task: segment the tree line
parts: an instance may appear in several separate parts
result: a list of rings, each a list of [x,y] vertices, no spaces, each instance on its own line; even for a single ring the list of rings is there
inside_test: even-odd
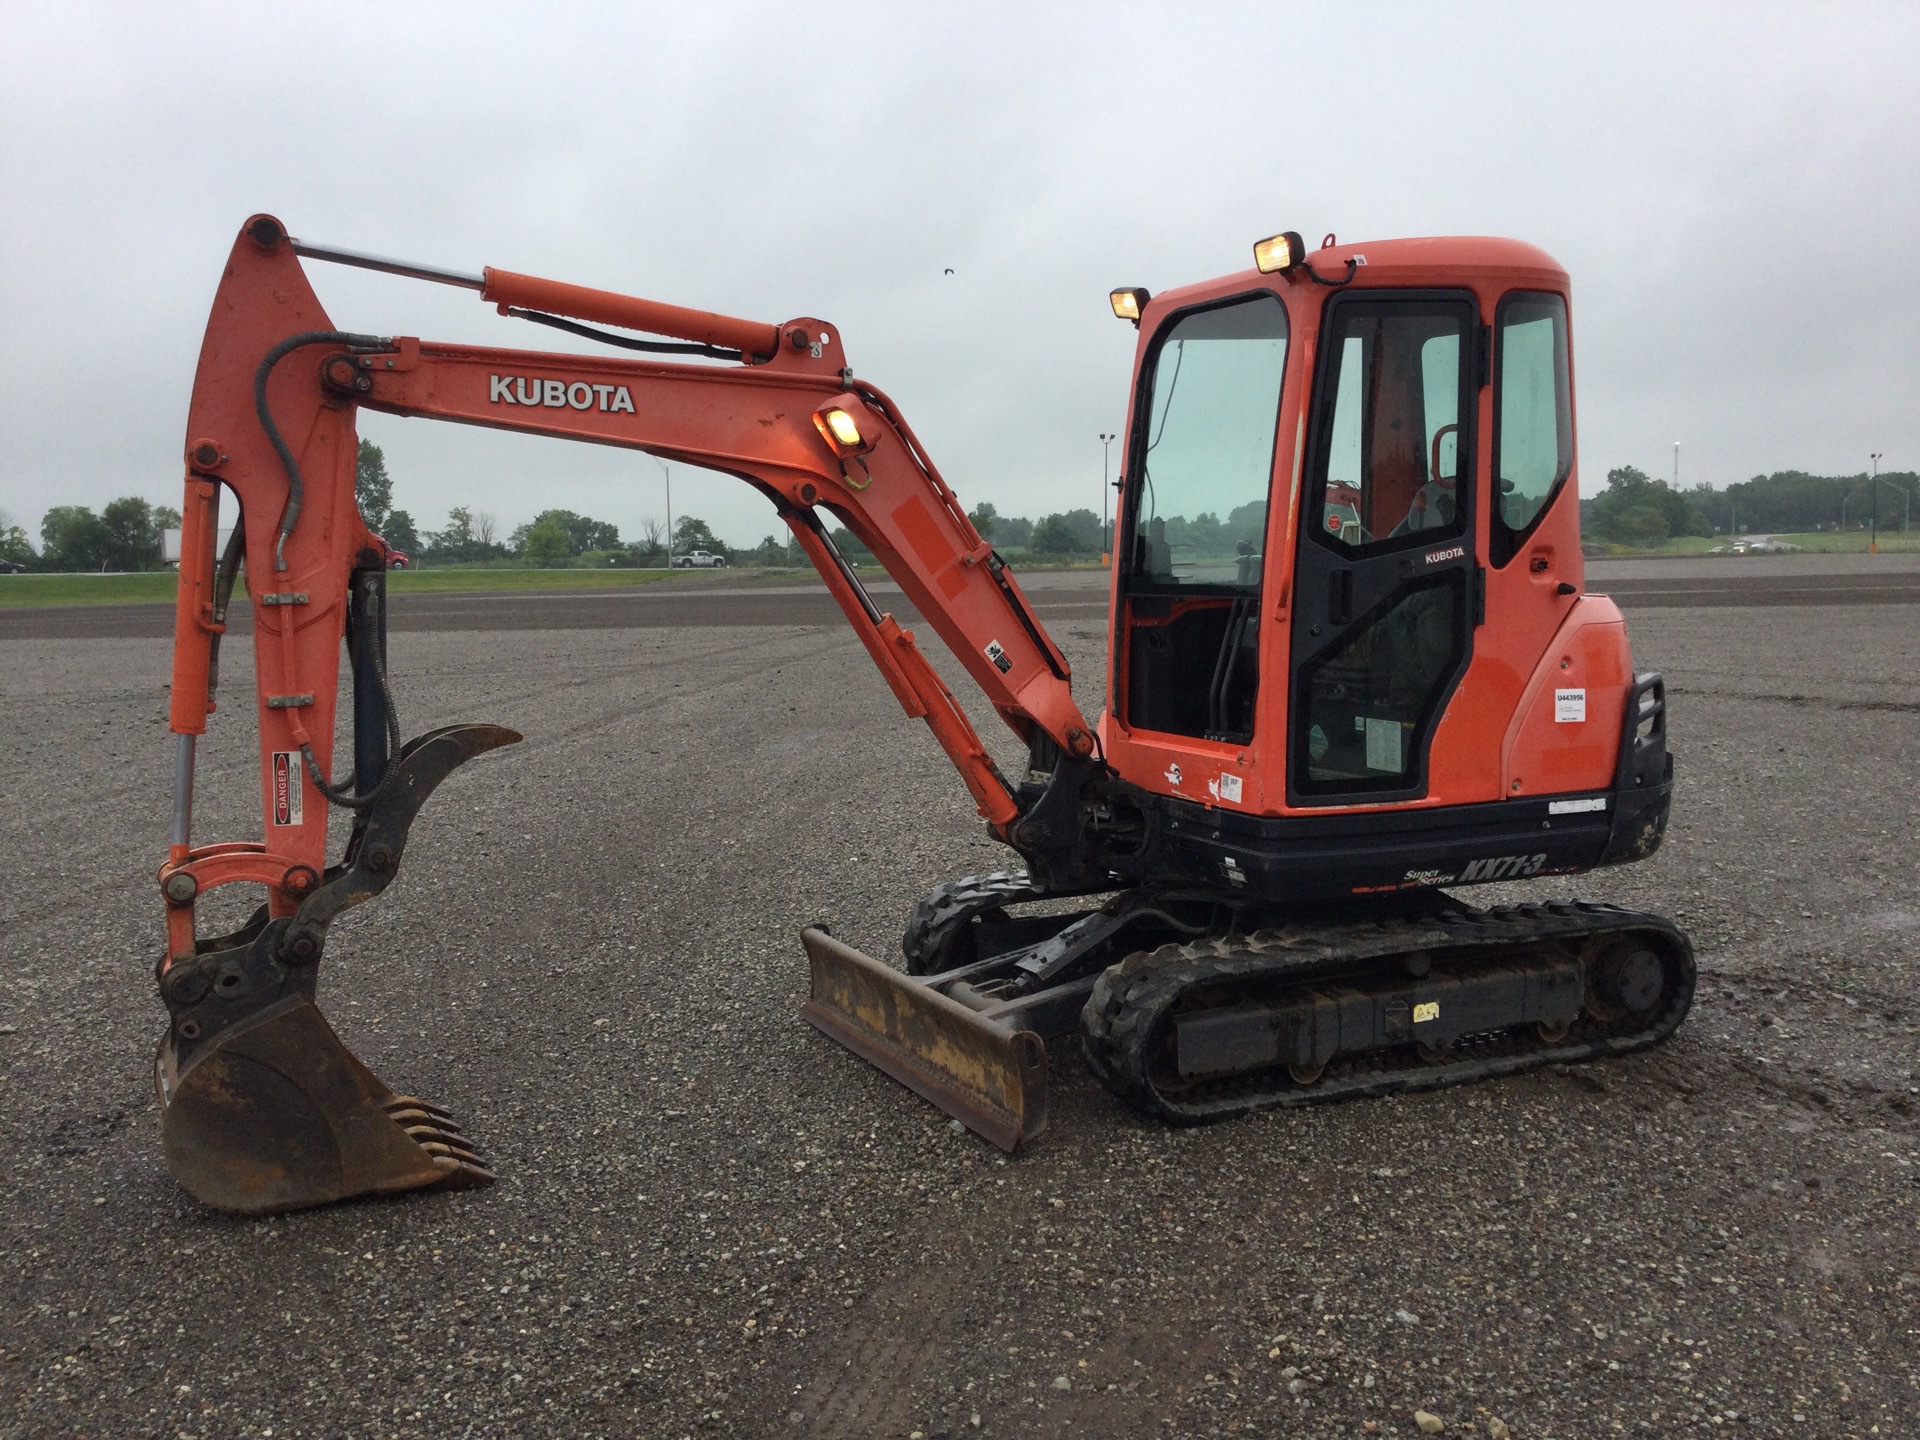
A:
[[[98,515],[86,506],[56,506],[45,513],[40,528],[40,547],[36,552],[25,529],[4,512],[0,512],[0,560],[36,571],[137,571],[163,569],[162,532],[180,524],[179,512],[167,506],[155,506],[140,497],[127,496],[107,504]]]
[[[1871,523],[1877,494],[1879,528],[1894,530],[1907,521],[1920,487],[1920,475],[1910,471],[1821,477],[1797,471],[1774,472],[1717,489],[1703,482],[1681,491],[1629,465],[1608,471],[1606,491],[1582,501],[1582,529],[1585,539],[1641,547],[1654,545],[1670,537],[1744,533],[1790,533],[1865,528]]]
[[[1651,547],[1670,537],[1865,528],[1878,496],[1880,528],[1891,530],[1906,522],[1920,490],[1920,476],[1911,471],[1821,477],[1797,471],[1774,472],[1717,490],[1704,482],[1680,491],[1630,465],[1608,471],[1606,490],[1581,502],[1583,535],[1597,542]],[[624,538],[616,525],[563,509],[550,509],[507,531],[490,512],[455,505],[440,530],[421,531],[407,511],[393,506],[393,486],[380,446],[360,440],[355,493],[365,522],[413,564],[664,565],[669,548],[665,524],[643,518],[636,538]],[[0,511],[0,560],[38,571],[135,571],[164,569],[163,532],[180,524],[179,511],[129,495],[108,503],[98,514],[84,506],[55,506],[42,517],[38,550],[22,526]],[[1057,559],[1091,558],[1112,549],[1112,523],[1083,507],[1030,519],[1001,514],[988,502],[969,512],[976,529],[1001,552]],[[1267,507],[1258,501],[1221,516],[1167,517],[1168,544],[1198,554],[1226,554],[1242,539],[1261,544]],[[752,549],[729,548],[700,518],[682,515],[673,525],[672,554],[704,549],[738,564],[802,565],[807,562],[797,543],[770,534]],[[873,557],[845,527],[834,527],[833,540],[850,559],[870,562]]]

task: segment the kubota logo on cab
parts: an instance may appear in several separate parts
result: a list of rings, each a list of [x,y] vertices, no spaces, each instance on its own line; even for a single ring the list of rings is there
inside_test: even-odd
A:
[[[635,413],[635,408],[628,386],[495,374],[490,376],[490,402],[497,404],[554,408],[570,408],[578,411],[595,410],[611,413]]]

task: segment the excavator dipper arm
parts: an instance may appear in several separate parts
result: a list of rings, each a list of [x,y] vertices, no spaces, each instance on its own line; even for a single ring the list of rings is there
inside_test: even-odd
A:
[[[339,353],[322,365],[323,383],[366,408],[633,448],[738,476],[769,497],[825,580],[908,713],[926,719],[990,822],[1003,831],[1018,814],[1012,794],[953,697],[929,666],[909,633],[881,612],[829,542],[818,511],[829,511],[869,548],[1025,744],[1040,732],[1077,759],[1094,753],[1093,732],[1071,698],[1068,665],[1040,626],[1009,570],[980,536],[883,394],[844,373],[828,326],[802,319],[783,328],[802,339],[773,361],[734,370],[680,363],[444,345],[400,337],[386,353]]]
[[[1023,821],[1022,802],[907,629],[881,610],[833,545],[820,512],[838,517],[874,554],[1019,738],[1066,776],[1097,765],[1095,733],[1071,698],[1068,668],[1005,565],[980,536],[891,401],[851,376],[835,329],[811,318],[770,326],[497,270],[468,276],[299,243],[271,216],[254,216],[234,243],[204,338],[189,419],[170,727],[177,739],[169,855],[158,876],[167,907],[168,947],[157,974],[171,1022],[156,1064],[169,1162],[186,1189],[219,1208],[261,1213],[405,1188],[483,1184],[492,1176],[443,1111],[387,1090],[340,1043],[313,1004],[315,972],[332,918],[381,890],[397,873],[410,825],[434,787],[463,760],[520,737],[497,726],[455,726],[404,745],[385,665],[385,543],[365,526],[354,501],[359,407],[625,447],[736,475],[768,496],[822,576],[907,713],[925,719],[997,835],[1016,844],[1059,828]],[[466,286],[507,313],[641,349],[736,363],[578,355],[444,344],[338,331],[308,284],[301,254]],[[219,648],[236,575],[243,563],[254,613],[263,839],[195,846],[191,833],[195,746],[216,706]],[[264,886],[267,903],[245,928],[217,939],[198,936],[194,909],[201,894],[236,881]],[[925,996],[866,976],[834,1008],[880,1007],[895,1033]],[[355,685],[353,766],[333,754],[341,641],[346,640]],[[341,862],[327,863],[330,809],[339,804],[356,816]],[[234,542],[215,559],[222,488],[240,504]],[[673,340],[601,336],[586,325],[616,325]],[[1051,791],[1026,807],[1057,815],[1060,796]]]

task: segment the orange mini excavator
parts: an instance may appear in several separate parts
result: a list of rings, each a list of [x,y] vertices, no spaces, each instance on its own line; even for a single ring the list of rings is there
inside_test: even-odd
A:
[[[1688,939],[1665,918],[1585,903],[1474,907],[1456,889],[1646,858],[1660,845],[1672,791],[1661,678],[1634,674],[1620,611],[1584,589],[1577,509],[1567,275],[1543,252],[1512,240],[1438,237],[1307,249],[1293,232],[1256,244],[1254,269],[1160,295],[1120,289],[1112,308],[1139,328],[1112,580],[1110,688],[1091,721],[1070,694],[1069,670],[1001,556],[977,531],[890,398],[853,375],[836,328],[815,318],[765,325],[493,269],[466,275],[303,242],[266,215],[247,220],[231,252],[203,344],[190,414],[171,712],[177,749],[160,994],[170,1017],[157,1065],[167,1159],[182,1185],[212,1206],[255,1214],[410,1188],[483,1184],[493,1177],[444,1110],[390,1091],[343,1047],[313,1003],[330,922],[393,881],[421,806],[456,765],[519,737],[493,725],[458,725],[403,740],[385,660],[387,548],[354,505],[359,408],[628,447],[738,476],[764,494],[796,536],[908,714],[925,719],[1018,867],[948,883],[917,904],[903,938],[904,972],[808,928],[811,1022],[1004,1148],[1044,1127],[1048,1040],[1077,1029],[1089,1065],[1129,1103],[1174,1122],[1471,1080],[1653,1046],[1685,1017],[1696,977]],[[308,285],[303,257],[476,289],[503,313],[640,355],[513,351],[338,331]],[[195,746],[213,709],[218,647],[243,560],[254,617],[263,840],[195,846],[190,835]],[[830,540],[829,516],[867,545],[1027,750],[1016,774],[999,767],[908,631],[878,607]],[[197,897],[234,882],[265,887],[265,904],[235,933],[198,935]],[[351,757],[334,751],[342,639],[352,685]],[[240,506],[231,544],[215,556],[221,488]],[[337,860],[327,843],[334,808],[352,816]]]

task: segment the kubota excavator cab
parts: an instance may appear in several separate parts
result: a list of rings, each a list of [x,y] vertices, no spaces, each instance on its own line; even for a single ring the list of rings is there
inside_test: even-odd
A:
[[[1185,828],[1221,831],[1217,855],[1161,837],[1178,858],[1154,868],[1290,899],[1414,889],[1513,856],[1512,873],[1568,872],[1643,853],[1663,825],[1668,794],[1662,731],[1616,806],[1625,719],[1637,698],[1622,619],[1608,600],[1586,595],[1578,531],[1567,276],[1538,249],[1505,239],[1431,239],[1326,248],[1270,275],[1253,272],[1164,294],[1145,303],[1122,486],[1108,711],[1100,723],[1104,757],[1133,788],[1197,810]],[[1577,797],[1548,812],[1536,797]]]

